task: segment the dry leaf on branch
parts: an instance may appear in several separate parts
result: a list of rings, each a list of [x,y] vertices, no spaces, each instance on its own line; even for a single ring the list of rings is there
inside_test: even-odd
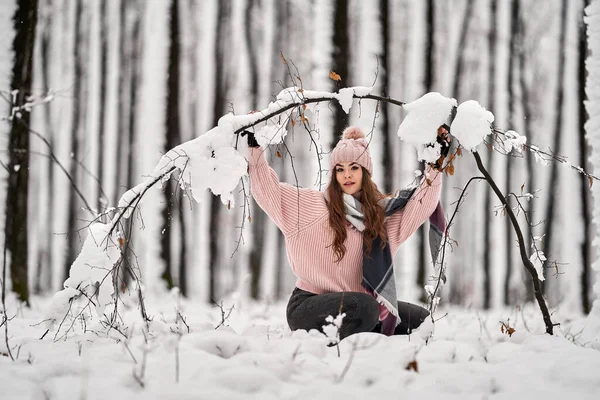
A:
[[[414,372],[419,372],[418,369],[418,365],[416,360],[412,360],[414,361],[409,362],[406,367],[405,369],[410,371],[411,370],[416,371]]]
[[[282,157],[281,153],[278,151],[276,151],[276,157],[281,159]]]
[[[342,79],[340,75],[333,71],[331,71],[329,75],[330,79],[334,80],[335,81],[341,81],[341,79]]]
[[[590,190],[592,188],[593,184],[593,180],[591,176],[588,176]]]
[[[505,323],[501,321],[501,333],[505,333],[509,335],[510,338],[515,331],[515,329],[511,327],[510,326],[510,325]]]
[[[283,54],[284,53],[280,53],[280,57],[282,61],[283,64],[286,65],[287,65],[287,62]]]

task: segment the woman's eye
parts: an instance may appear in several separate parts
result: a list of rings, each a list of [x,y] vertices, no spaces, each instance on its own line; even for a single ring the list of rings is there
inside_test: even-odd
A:
[[[354,167],[353,165],[351,169],[354,170],[358,170],[359,167],[355,165]]]
[[[343,169],[339,168],[335,170],[337,171],[335,172],[343,172]]]

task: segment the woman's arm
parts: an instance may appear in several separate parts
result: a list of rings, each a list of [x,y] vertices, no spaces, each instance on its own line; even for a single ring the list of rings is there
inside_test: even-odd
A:
[[[249,148],[249,173],[251,184],[251,192],[255,200],[286,236],[295,234],[309,225],[324,214],[327,210],[323,194],[317,191],[303,188],[298,188],[285,183],[280,183],[276,173],[268,164],[265,158],[263,149],[258,147]]]
[[[425,175],[421,181],[419,186],[411,198],[403,209],[389,217],[386,222],[388,237],[392,248],[396,248],[412,235],[431,215],[436,208],[440,198],[442,183],[442,172],[436,170],[430,166],[427,166]]]

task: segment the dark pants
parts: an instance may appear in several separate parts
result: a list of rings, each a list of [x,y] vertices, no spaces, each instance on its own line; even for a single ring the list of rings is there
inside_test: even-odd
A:
[[[318,295],[300,289],[295,287],[287,306],[287,320],[291,330],[303,329],[307,330],[314,329],[322,330],[322,326],[326,324],[325,319],[329,315],[336,317],[340,312],[346,314],[339,333],[341,339],[353,334],[361,332],[380,332],[381,326],[379,322],[379,306],[374,297],[366,293],[352,292],[337,292]],[[398,310],[401,321],[394,331],[395,335],[408,334],[419,326],[429,314],[425,308],[405,302],[398,302]]]

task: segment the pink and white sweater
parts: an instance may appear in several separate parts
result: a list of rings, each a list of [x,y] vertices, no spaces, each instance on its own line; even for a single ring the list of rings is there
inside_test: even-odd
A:
[[[275,171],[268,165],[261,148],[249,148],[249,171],[252,195],[256,201],[284,234],[288,259],[292,269],[297,278],[296,287],[315,294],[346,291],[367,292],[362,286],[363,241],[361,232],[357,230],[349,223],[347,224],[346,255],[337,263],[331,245],[333,241],[333,231],[329,225],[329,214],[323,192],[304,188],[298,188],[286,183],[280,183]],[[418,229],[429,217],[435,209],[439,200],[441,190],[442,174],[428,167],[428,171],[431,181],[430,186],[423,177],[419,187],[404,209],[387,218],[385,224],[392,256],[395,255],[400,245]]]

